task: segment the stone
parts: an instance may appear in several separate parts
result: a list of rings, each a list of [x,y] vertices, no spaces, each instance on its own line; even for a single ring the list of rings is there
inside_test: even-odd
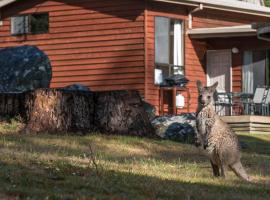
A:
[[[34,90],[40,88],[48,88],[52,77],[52,71],[50,62],[48,57],[45,53],[34,46],[21,46],[17,47],[13,47],[5,48],[0,50],[0,92],[23,92],[29,90]]]
[[[185,114],[174,116],[163,116],[155,118],[152,122],[152,124],[155,128],[156,134],[160,137],[164,139],[167,139],[179,142],[186,143],[194,144],[195,140],[196,130],[196,120],[195,113],[187,113],[189,114]]]

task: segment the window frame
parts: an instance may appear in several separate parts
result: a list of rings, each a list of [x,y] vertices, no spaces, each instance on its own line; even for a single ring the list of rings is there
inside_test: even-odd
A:
[[[49,12],[42,12],[38,13],[35,13],[25,14],[13,16],[11,17],[10,22],[11,26],[10,31],[12,36],[16,36],[29,35],[35,35],[46,34],[50,32],[50,17]],[[31,20],[34,15],[47,15],[48,17],[48,27],[47,31],[41,32],[33,32],[32,29],[32,22]],[[17,18],[15,17],[23,17],[27,18],[27,25],[24,24],[25,28],[26,27],[23,33],[14,33],[14,31],[13,18]]]
[[[172,71],[174,66],[179,67],[180,67],[183,74],[184,75],[186,74],[185,65],[185,25],[185,21],[184,19],[174,18],[166,16],[154,16],[154,77],[154,84],[155,86],[159,86],[162,84],[159,84],[155,83],[155,69],[159,69],[162,67],[168,67],[169,75],[170,76],[174,75]],[[171,63],[160,63],[156,62],[156,40],[155,42],[156,34],[156,18],[159,18],[157,17],[161,17],[169,19],[169,25],[170,23],[169,32],[169,39],[168,37],[169,45],[169,52],[168,58],[169,56],[169,62],[170,62],[171,59],[170,58],[171,56],[174,60],[174,47],[171,40],[171,33],[172,21],[179,21],[181,24],[181,33],[182,51],[182,66],[174,65],[173,62]],[[174,36],[173,34],[173,40],[174,38],[175,34]],[[166,78],[168,77],[163,77]]]

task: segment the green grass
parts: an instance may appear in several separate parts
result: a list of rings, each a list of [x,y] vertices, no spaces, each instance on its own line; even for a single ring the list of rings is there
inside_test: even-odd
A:
[[[266,6],[269,7],[270,7],[270,0],[266,0],[264,1]]]
[[[85,136],[57,136],[45,134],[41,135],[21,135],[8,132],[0,135],[0,150],[1,154],[0,165],[0,199],[129,199],[174,199],[178,200],[185,199],[262,199],[269,199],[270,195],[270,135],[241,135],[241,140],[246,142],[249,148],[244,150],[242,161],[248,172],[253,177],[253,183],[247,183],[240,180],[230,172],[229,177],[225,180],[213,177],[208,160],[200,150],[191,145],[177,143],[168,141],[122,136],[107,136],[96,134]]]

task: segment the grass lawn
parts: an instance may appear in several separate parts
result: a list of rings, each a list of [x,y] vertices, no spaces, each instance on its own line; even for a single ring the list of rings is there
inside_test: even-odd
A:
[[[247,183],[240,180],[230,172],[228,179],[213,178],[210,164],[202,151],[191,145],[183,144],[167,141],[121,136],[107,136],[96,134],[85,136],[55,136],[46,134],[42,135],[21,135],[4,131],[8,129],[14,130],[16,127],[5,124],[0,128],[0,132],[6,132],[0,135],[0,199],[118,199],[174,199],[178,200],[185,199],[246,199],[270,199],[270,135],[241,135],[240,140],[247,142],[248,148],[243,151],[242,162],[253,179],[253,183]]]

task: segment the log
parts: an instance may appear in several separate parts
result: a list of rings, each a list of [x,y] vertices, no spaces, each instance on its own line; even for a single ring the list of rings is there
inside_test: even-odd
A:
[[[88,131],[94,129],[94,113],[94,96],[92,92],[72,91],[52,89],[39,89],[32,92],[26,93],[25,97],[26,117],[25,117],[27,121],[26,126],[26,132],[39,132],[60,133],[84,131]]]
[[[129,135],[144,136],[154,136],[154,129],[150,121],[146,112],[143,107],[143,103],[138,91],[111,91],[107,92],[97,92],[95,96],[95,124],[98,129],[104,133],[115,134]]]

